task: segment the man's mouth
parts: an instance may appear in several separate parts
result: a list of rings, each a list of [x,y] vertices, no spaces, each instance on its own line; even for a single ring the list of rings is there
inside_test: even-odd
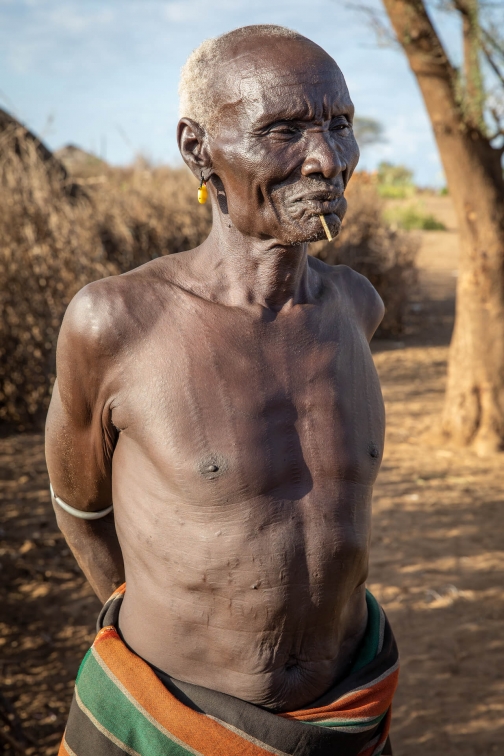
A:
[[[325,201],[329,202],[334,201],[341,198],[343,193],[335,191],[325,191],[321,190],[316,192],[307,192],[294,197],[293,198],[294,202],[310,200],[319,201]]]
[[[343,198],[343,192],[318,191],[306,193],[292,198],[293,208],[293,214],[296,216],[308,212],[308,214],[319,215],[321,214],[326,215],[336,214]]]

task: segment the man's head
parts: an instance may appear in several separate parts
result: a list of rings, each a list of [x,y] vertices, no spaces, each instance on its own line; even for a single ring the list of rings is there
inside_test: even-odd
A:
[[[179,146],[184,159],[194,173],[208,178],[213,199],[241,233],[261,239],[277,239],[282,243],[291,244],[323,238],[323,230],[318,216],[322,212],[333,232],[337,233],[346,207],[343,192],[358,160],[359,153],[351,128],[353,108],[343,76],[333,59],[316,44],[292,31],[276,26],[251,26],[241,28],[213,40],[207,40],[191,55],[183,69],[180,86],[181,118],[178,130]]]

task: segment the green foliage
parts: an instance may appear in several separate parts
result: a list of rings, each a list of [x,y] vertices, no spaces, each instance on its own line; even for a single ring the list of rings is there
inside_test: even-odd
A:
[[[382,185],[378,184],[377,189],[379,196],[385,199],[405,199],[413,197],[415,193],[415,188],[413,185],[409,186],[400,186]]]
[[[353,123],[353,129],[357,142],[361,148],[384,141],[384,132],[383,125],[374,119],[365,117],[356,116]]]
[[[378,193],[383,198],[397,199],[406,198],[413,196],[415,192],[415,186],[413,182],[413,171],[402,165],[397,165],[384,161],[379,164],[377,173],[378,183]]]
[[[393,164],[383,160],[378,167],[378,180],[379,184],[397,186],[410,186],[413,182],[413,172],[405,166]]]
[[[384,213],[385,220],[393,227],[399,228],[408,231],[414,230],[437,231],[446,231],[446,225],[440,221],[432,213],[426,213],[420,205],[410,205],[405,207],[396,207],[387,209]]]

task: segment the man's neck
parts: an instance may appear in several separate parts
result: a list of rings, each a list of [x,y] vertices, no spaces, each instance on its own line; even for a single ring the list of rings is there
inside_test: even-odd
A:
[[[260,306],[276,312],[293,305],[314,301],[318,287],[318,278],[309,267],[306,243],[290,246],[273,239],[261,240],[241,234],[235,227],[219,221],[213,225],[211,234],[201,248],[201,259],[210,275],[207,279],[211,298],[232,306]]]

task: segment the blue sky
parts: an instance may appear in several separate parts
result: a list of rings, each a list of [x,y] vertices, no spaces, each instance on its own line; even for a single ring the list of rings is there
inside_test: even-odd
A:
[[[358,114],[379,119],[385,127],[386,142],[364,149],[360,166],[371,170],[383,159],[408,165],[415,171],[416,180],[423,185],[443,185],[442,171],[432,133],[417,86],[401,51],[377,47],[375,36],[364,17],[342,0],[0,0],[0,107],[7,108],[43,138],[52,149],[70,142],[104,156],[114,164],[130,162],[139,151],[157,162],[179,162],[175,133],[178,112],[177,91],[179,71],[189,53],[204,39],[243,25],[257,23],[277,23],[296,29],[322,46],[335,58],[344,72]],[[380,8],[379,0],[367,2]]]

